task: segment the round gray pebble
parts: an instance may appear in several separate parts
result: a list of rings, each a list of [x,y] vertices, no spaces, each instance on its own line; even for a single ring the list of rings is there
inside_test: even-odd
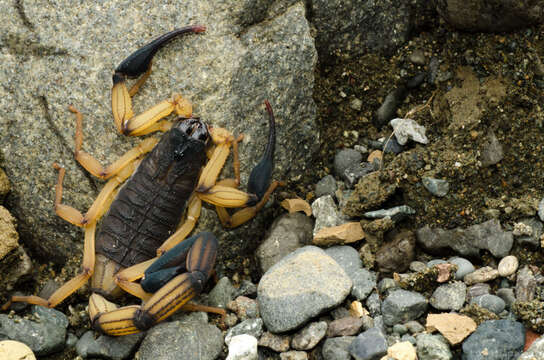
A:
[[[458,269],[455,274],[455,279],[457,280],[461,280],[465,277],[464,276],[475,271],[475,268],[473,264],[468,260],[464,258],[460,257],[456,257],[448,260],[449,263],[456,265]]]
[[[495,295],[487,294],[482,295],[472,299],[471,304],[476,304],[496,314],[501,313],[505,309],[506,305],[504,300],[499,297]]]
[[[362,161],[362,154],[358,151],[350,148],[346,148],[339,151],[335,156],[334,161],[334,165],[335,173],[340,179],[343,175],[345,170],[349,167]]]

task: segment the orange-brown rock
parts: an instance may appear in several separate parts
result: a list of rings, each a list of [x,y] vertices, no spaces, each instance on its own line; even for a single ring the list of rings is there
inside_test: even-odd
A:
[[[437,330],[453,345],[460,343],[469,335],[476,330],[477,326],[476,322],[467,316],[453,313],[443,313],[441,314],[429,314],[427,317],[426,327],[428,332],[433,332]]]
[[[333,245],[351,243],[363,239],[365,235],[359,222],[350,222],[337,226],[331,227],[327,227],[322,229],[314,236],[313,243],[317,245],[324,246],[328,246]]]

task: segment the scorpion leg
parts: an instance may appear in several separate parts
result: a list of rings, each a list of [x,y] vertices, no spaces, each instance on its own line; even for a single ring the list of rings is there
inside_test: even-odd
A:
[[[92,156],[86,152],[82,151],[83,137],[83,132],[82,128],[83,116],[75,107],[71,106],[68,109],[76,115],[76,129],[74,141],[75,143],[75,150],[74,152],[75,158],[88,172],[97,177],[105,180],[117,174],[125,167],[143,155],[151,151],[158,142],[158,139],[154,138],[147,138],[138,145],[126,153],[120,158],[109,166],[105,167],[97,160]]]
[[[210,131],[215,147],[208,162],[202,172],[195,190],[198,197],[202,200],[217,206],[233,208],[246,206],[256,201],[255,195],[244,192],[237,189],[233,185],[239,184],[239,162],[237,154],[237,143],[242,140],[242,136],[236,138],[226,130],[221,128],[213,128]],[[217,178],[227,159],[231,145],[233,145],[235,157],[234,161],[235,173],[236,179],[217,182]]]
[[[58,289],[47,299],[36,296],[12,296],[8,302],[2,306],[2,310],[7,310],[10,306],[12,302],[26,302],[30,304],[34,304],[52,308],[57,305],[84,285],[93,274],[95,261],[95,239],[96,223],[92,223],[85,228],[84,250],[81,273],[64,284]]]
[[[132,174],[136,167],[138,162],[131,162],[128,166],[124,167],[118,174],[107,182],[85,215],[78,210],[70,206],[61,203],[62,199],[63,186],[62,185],[65,173],[65,169],[55,163],[53,165],[59,172],[56,188],[55,205],[55,211],[59,217],[77,226],[84,227],[88,224],[96,223],[109,207],[119,185],[123,183]]]
[[[185,239],[188,235],[193,229],[200,215],[202,204],[201,200],[194,193],[190,198],[188,202],[187,209],[187,214],[186,219],[178,228],[175,233],[170,236],[157,250],[157,256],[160,256],[167,251]]]
[[[128,135],[141,135],[158,129],[152,127],[155,123],[175,110],[178,115],[189,117],[192,112],[192,108],[189,102],[178,95],[174,95],[170,100],[166,100],[152,107],[141,114],[133,118],[131,98],[145,81],[150,73],[152,60],[155,53],[169,41],[180,34],[191,33],[199,33],[205,31],[205,27],[197,25],[177,29],[163,35],[152,41],[133,53],[117,67],[113,76],[112,101],[112,110],[115,123],[119,132]],[[126,86],[126,78],[133,78],[143,76],[129,91]]]
[[[90,303],[89,310],[94,327],[109,335],[120,336],[145,330],[170,316],[181,308],[192,310],[205,310],[225,314],[223,309],[204,307],[192,304],[186,305],[188,301],[202,291],[204,284],[211,275],[215,261],[218,244],[217,240],[211,233],[205,232],[188,239],[187,246],[184,242],[173,248],[162,257],[149,266],[145,276],[151,278],[150,283],[143,285],[149,290],[161,286],[159,290],[145,301],[142,306],[129,306],[116,309],[113,304],[106,301],[94,293]],[[188,272],[177,274],[184,270]]]
[[[275,118],[270,103],[265,100],[265,104],[269,117],[269,133],[267,146],[263,156],[259,162],[251,172],[248,183],[248,193],[254,195],[257,199],[252,205],[237,211],[231,216],[224,207],[216,206],[216,210],[220,220],[225,227],[231,228],[236,227],[252,219],[261,208],[265,205],[273,191],[284,183],[277,181],[270,182],[273,169],[275,144],[276,139],[275,132]]]

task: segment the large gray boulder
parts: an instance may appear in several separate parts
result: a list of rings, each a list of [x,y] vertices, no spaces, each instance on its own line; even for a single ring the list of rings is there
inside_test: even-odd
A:
[[[315,122],[316,109],[312,96],[316,53],[303,2],[279,1],[222,0],[213,2],[160,0],[152,2],[106,1],[101,3],[39,0],[31,2],[1,2],[0,75],[0,166],[4,168],[14,186],[7,203],[18,220],[22,240],[33,254],[61,264],[70,256],[80,256],[82,232],[56,216],[53,207],[56,173],[50,164],[60,162],[67,169],[63,202],[86,212],[103,184],[85,172],[73,159],[75,119],[66,109],[71,103],[84,113],[84,149],[105,164],[111,163],[141,140],[119,135],[115,130],[111,113],[111,76],[114,68],[129,54],[153,38],[175,28],[191,24],[207,25],[205,34],[184,36],[173,41],[156,55],[150,78],[133,100],[135,114],[177,92],[182,94],[194,104],[194,113],[213,125],[225,127],[237,134],[244,133],[246,138],[240,147],[242,184],[246,184],[250,170],[259,160],[264,149],[268,132],[268,122],[263,102],[267,98],[273,106],[277,121],[276,165],[273,178],[285,180],[303,171],[318,143]],[[267,218],[262,215],[239,230],[226,232],[220,227],[215,214],[209,209],[202,215],[200,227],[214,232],[224,244],[221,254],[230,258],[243,257],[249,239],[257,239]],[[232,173],[231,166],[227,166],[226,174]]]

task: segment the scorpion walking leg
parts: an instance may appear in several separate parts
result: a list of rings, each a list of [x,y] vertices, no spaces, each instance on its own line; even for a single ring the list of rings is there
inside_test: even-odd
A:
[[[74,107],[70,105],[69,110],[74,113],[75,113],[76,117],[75,148],[74,154],[76,159],[88,172],[97,177],[103,179],[107,179],[115,175],[132,162],[139,158],[143,155],[151,151],[158,142],[158,139],[154,138],[148,138],[138,145],[126,153],[120,158],[109,166],[105,167],[91,155],[81,150],[83,142],[83,133],[82,126],[83,114]]]
[[[185,239],[190,233],[193,229],[200,215],[201,211],[202,203],[200,199],[194,193],[190,198],[188,202],[187,209],[187,214],[186,219],[178,228],[175,233],[170,236],[157,250],[157,256],[160,256]]]
[[[202,172],[195,190],[198,197],[202,200],[215,205],[223,207],[242,207],[255,202],[256,199],[254,195],[246,193],[235,188],[239,181],[239,162],[237,156],[234,158],[236,180],[223,180],[217,183],[217,178],[227,159],[229,152],[230,144],[236,144],[234,147],[236,149],[235,156],[237,153],[237,143],[242,140],[242,135],[236,139],[226,130],[221,128],[214,128],[211,132],[214,143],[217,144],[211,155],[209,160]]]
[[[84,252],[83,254],[82,269],[81,273],[67,282],[58,289],[47,299],[36,296],[12,296],[11,300],[6,303],[2,308],[2,310],[7,310],[10,306],[12,302],[25,302],[38,305],[53,308],[85,284],[92,275],[94,270],[95,258],[95,239],[96,223],[91,223],[85,229]]]
[[[113,178],[108,181],[102,189],[90,208],[84,216],[79,210],[61,203],[63,187],[62,185],[65,173],[65,169],[56,163],[52,164],[59,172],[56,188],[55,205],[55,210],[58,216],[71,223],[77,226],[83,227],[87,224],[93,223],[99,220],[101,216],[105,213],[114,197],[117,187],[125,181],[134,171],[137,165],[137,162],[131,162],[125,167]]]
[[[201,26],[189,26],[183,28],[177,29],[161,36],[141,48],[133,53],[118,66],[113,76],[112,101],[112,110],[115,123],[119,132],[126,135],[141,135],[154,131],[160,130],[163,126],[153,127],[158,121],[175,110],[177,114],[181,116],[190,117],[192,113],[192,107],[189,102],[184,99],[179,95],[174,95],[170,100],[166,100],[154,106],[134,118],[133,115],[131,98],[138,90],[150,73],[152,59],[156,52],[169,41],[180,34],[191,33],[199,33],[205,31],[205,27]],[[144,75],[129,91],[126,86],[126,78],[133,78]]]
[[[142,306],[131,306],[114,309],[114,305],[106,301],[95,293],[89,307],[90,314],[94,327],[109,335],[119,336],[142,331],[167,318],[180,309],[192,298],[202,291],[204,284],[212,272],[215,261],[218,244],[217,239],[210,233],[206,232],[197,235],[178,245],[158,259],[145,271],[142,288],[150,291],[160,287],[157,292],[147,299]],[[187,309],[203,309],[197,305],[190,305]],[[215,312],[224,315],[224,310],[211,308]],[[129,277],[137,277],[141,274],[129,274]]]

